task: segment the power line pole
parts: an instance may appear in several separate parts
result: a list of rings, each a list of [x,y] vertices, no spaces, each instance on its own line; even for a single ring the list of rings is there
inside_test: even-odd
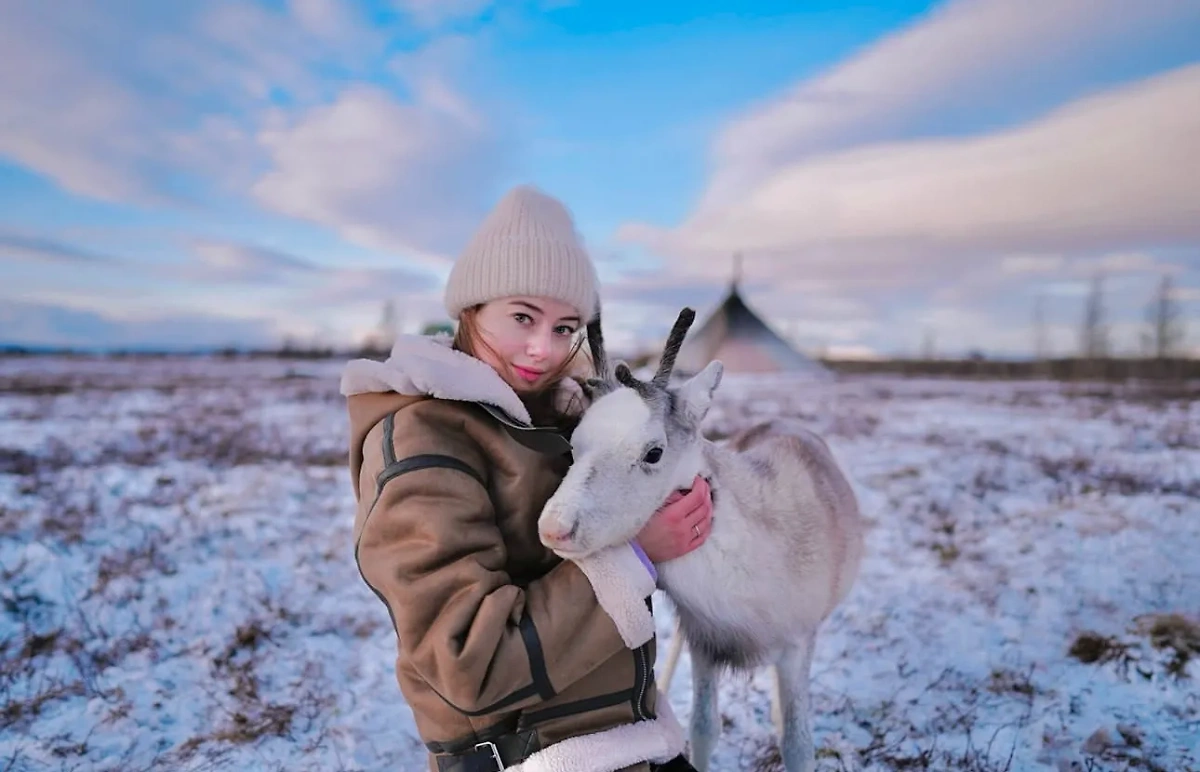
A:
[[[1043,295],[1039,293],[1035,298],[1034,311],[1034,351],[1036,361],[1043,361],[1049,356],[1049,348],[1045,317],[1044,303],[1045,299]]]
[[[1147,320],[1151,329],[1152,352],[1156,359],[1162,360],[1173,356],[1184,337],[1180,308],[1174,297],[1171,275],[1163,275],[1158,290],[1147,310]]]
[[[1091,360],[1108,358],[1110,350],[1109,333],[1105,316],[1103,292],[1103,276],[1098,272],[1094,277],[1085,304],[1081,342],[1081,352],[1084,358]]]

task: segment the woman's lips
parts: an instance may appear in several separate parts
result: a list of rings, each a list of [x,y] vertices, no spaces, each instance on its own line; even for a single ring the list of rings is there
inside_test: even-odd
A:
[[[514,369],[517,375],[524,380],[531,383],[536,381],[543,375],[544,371],[536,370],[518,366],[514,366]]]

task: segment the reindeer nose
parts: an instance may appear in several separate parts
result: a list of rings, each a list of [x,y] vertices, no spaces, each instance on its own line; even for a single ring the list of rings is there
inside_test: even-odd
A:
[[[579,523],[575,522],[569,529],[560,525],[543,527],[540,534],[542,542],[548,546],[565,543],[571,541],[578,531]]]

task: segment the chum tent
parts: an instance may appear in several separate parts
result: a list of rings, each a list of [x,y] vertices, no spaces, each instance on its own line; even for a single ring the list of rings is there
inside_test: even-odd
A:
[[[697,372],[714,359],[721,360],[727,372],[742,373],[784,373],[809,374],[820,379],[832,375],[824,365],[800,352],[769,327],[744,301],[739,290],[740,276],[739,259],[735,257],[735,272],[727,294],[721,303],[700,326],[689,333],[677,357],[676,366],[681,374]]]

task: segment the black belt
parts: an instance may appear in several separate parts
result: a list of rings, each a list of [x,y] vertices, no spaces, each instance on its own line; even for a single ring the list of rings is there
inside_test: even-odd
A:
[[[540,749],[535,731],[502,735],[489,741],[476,744],[473,749],[457,753],[436,754],[435,759],[439,772],[501,772],[508,767],[522,762]]]

